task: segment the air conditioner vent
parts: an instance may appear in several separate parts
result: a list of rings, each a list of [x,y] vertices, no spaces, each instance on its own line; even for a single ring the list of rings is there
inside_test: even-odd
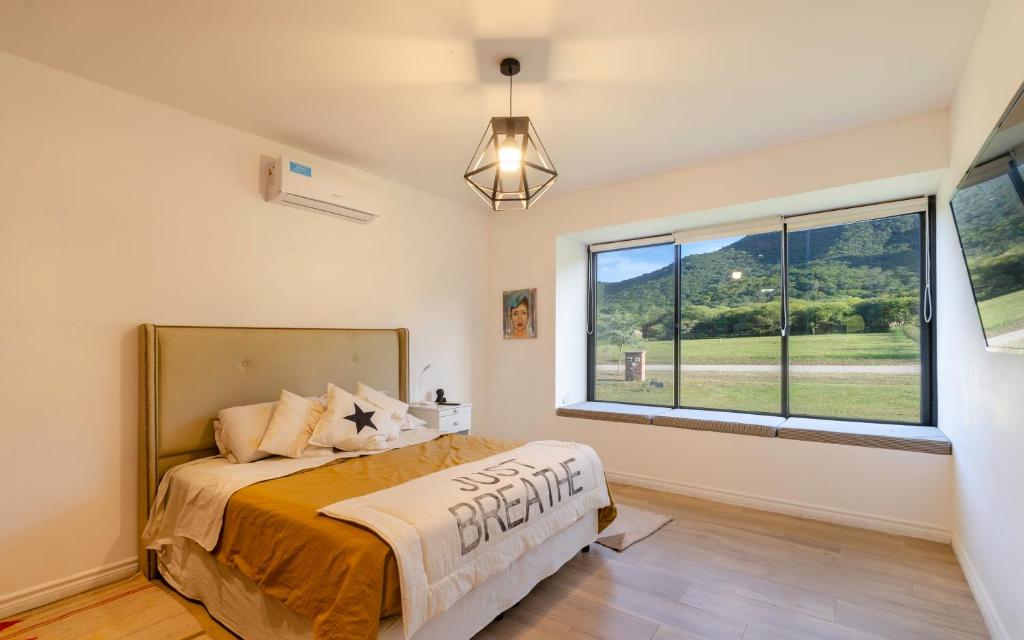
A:
[[[349,221],[364,224],[374,221],[379,216],[359,208],[338,203],[343,197],[344,189],[339,187],[345,183],[345,178],[331,175],[329,171],[312,165],[292,161],[282,156],[271,168],[266,197],[267,201],[290,207],[336,217]]]
[[[280,203],[329,215],[342,217],[346,219],[365,224],[374,221],[378,216],[374,214],[360,210],[317,200],[293,194],[283,194],[279,201]]]

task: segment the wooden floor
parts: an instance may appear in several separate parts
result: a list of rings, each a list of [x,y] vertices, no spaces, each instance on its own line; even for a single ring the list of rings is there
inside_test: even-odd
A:
[[[589,554],[580,554],[539,586],[522,603],[476,636],[478,640],[663,640],[708,639],[753,640],[782,639],[960,639],[989,638],[986,628],[950,546],[936,543],[748,509],[615,484],[611,489],[618,502],[672,515],[675,520],[649,538],[620,553],[593,544]]]
[[[989,637],[951,548],[941,544],[790,517],[614,484],[612,490],[618,502],[672,515],[675,521],[621,554],[594,544],[589,554],[579,554],[520,603],[477,635],[476,640],[669,640],[702,639],[756,640],[779,639],[968,639]],[[212,621],[201,606],[182,599],[159,582],[142,591],[131,591],[147,584],[139,578],[32,612],[38,621],[59,618],[60,633],[44,624],[25,635],[0,630],[0,640],[30,638],[137,638],[230,640],[235,637]],[[118,611],[108,612],[104,635],[95,635],[62,613],[95,601],[108,601],[118,589],[132,592],[132,621],[120,636],[113,621]],[[158,619],[163,633],[153,636],[147,618]],[[151,598],[158,592],[172,595],[162,600],[138,600],[141,594]],[[83,625],[98,623],[77,617]]]
[[[222,636],[206,634],[202,623],[183,606],[183,600],[161,583],[148,581],[139,574],[132,578],[109,585],[8,618],[0,619],[0,640],[214,640],[221,640]],[[214,623],[210,627],[215,633],[220,632],[219,626]]]

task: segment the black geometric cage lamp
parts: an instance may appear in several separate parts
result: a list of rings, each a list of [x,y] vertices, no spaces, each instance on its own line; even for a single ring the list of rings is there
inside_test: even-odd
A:
[[[509,78],[509,117],[492,117],[464,175],[467,184],[494,210],[527,209],[539,199],[554,182],[558,175],[529,117],[523,116],[512,117],[511,98],[512,77],[520,71],[520,62],[513,58],[506,58],[500,62],[501,73]]]

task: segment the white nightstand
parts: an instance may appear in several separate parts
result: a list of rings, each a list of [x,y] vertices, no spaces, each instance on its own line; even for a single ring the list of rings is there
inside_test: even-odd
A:
[[[411,404],[409,410],[414,416],[427,422],[427,427],[439,430],[446,433],[457,433],[469,436],[471,428],[472,404],[450,405],[424,404]]]

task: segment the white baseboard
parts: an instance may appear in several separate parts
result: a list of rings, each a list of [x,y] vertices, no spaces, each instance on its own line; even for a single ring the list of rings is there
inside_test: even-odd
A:
[[[794,516],[946,543],[950,543],[952,538],[950,529],[935,525],[844,510],[750,494],[649,477],[635,474],[605,470],[609,481],[689,496],[708,500]]]
[[[993,640],[1010,640],[1010,636],[977,572],[971,559],[958,534],[954,531],[952,538],[952,547],[967,580],[986,625]]]
[[[70,576],[39,585],[17,592],[0,596],[0,620],[19,613],[129,577],[138,572],[137,558],[132,557]]]

